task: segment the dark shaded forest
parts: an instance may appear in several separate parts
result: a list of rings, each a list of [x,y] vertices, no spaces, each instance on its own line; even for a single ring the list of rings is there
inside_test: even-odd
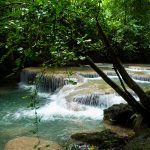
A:
[[[149,63],[150,51],[150,34],[149,36],[150,21],[149,8],[150,4],[149,0],[139,1],[131,0],[127,1],[123,0],[103,0],[85,1],[81,0],[77,1],[66,0],[58,1],[54,0],[50,1],[45,0],[29,1],[24,0],[24,1],[15,0],[11,1],[0,1],[0,50],[1,62],[0,67],[3,72],[1,76],[6,75],[26,66],[34,66],[44,64],[60,66],[71,65],[78,65],[80,61],[85,55],[89,55],[95,62],[111,62],[112,59],[105,46],[100,39],[102,35],[99,35],[96,20],[100,22],[101,26],[109,40],[112,47],[114,47],[116,55],[125,63]]]

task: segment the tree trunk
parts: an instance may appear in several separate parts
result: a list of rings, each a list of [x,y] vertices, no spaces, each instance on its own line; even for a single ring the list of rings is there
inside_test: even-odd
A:
[[[127,102],[133,109],[135,111],[138,113],[140,113],[143,117],[148,119],[149,117],[150,112],[146,109],[137,101],[136,100],[131,94],[129,96],[128,92],[124,91],[121,87],[114,82],[99,68],[98,68],[89,56],[86,57],[88,58],[86,58],[89,64],[94,70],[95,71],[100,75],[98,76],[101,76],[105,82],[111,86],[126,102],[127,100]]]
[[[102,29],[100,24],[98,20],[99,19],[96,19],[97,23],[97,27],[99,35],[103,43],[106,47],[109,53],[112,57],[113,64],[116,68],[118,72],[119,72],[121,76],[124,81],[128,86],[130,88],[135,92],[138,97],[139,97],[140,101],[147,110],[150,110],[150,96],[146,94],[143,90],[129,75],[121,63],[121,62],[115,53],[115,50],[112,48],[110,43]]]
[[[97,18],[96,18],[98,34],[103,43],[106,47],[108,52],[111,56],[112,58],[112,62],[114,66],[116,72],[121,82],[122,88],[114,82],[99,68],[98,68],[89,56],[86,58],[92,68],[103,78],[105,82],[111,86],[127,103],[138,113],[141,114],[149,123],[150,107],[150,98],[143,90],[129,75],[121,63],[121,62],[117,56],[116,55],[115,51],[112,47],[110,43],[102,29],[100,24]],[[130,89],[132,89],[139,98],[140,100],[140,102],[137,101],[127,90],[124,85],[124,81]]]

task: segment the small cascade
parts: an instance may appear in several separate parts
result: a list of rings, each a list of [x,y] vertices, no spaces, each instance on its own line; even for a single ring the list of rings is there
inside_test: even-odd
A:
[[[105,71],[106,75],[111,76],[117,76],[115,72],[111,71],[107,71],[106,73]]]
[[[50,101],[38,109],[37,112],[39,116],[42,116],[42,120],[50,120],[65,119],[69,120],[81,117],[82,118],[88,118],[99,120],[101,120],[103,116],[103,110],[97,107],[85,106],[75,102],[74,102],[71,98],[69,102],[66,98],[68,96],[73,92],[76,91],[76,88],[81,85],[79,84],[74,85],[70,84],[66,84],[68,85],[63,86],[59,91],[54,93],[47,98],[50,100]],[[23,116],[26,117],[33,118],[34,116],[35,115],[33,110],[29,110],[25,109],[26,110],[19,110],[14,114],[15,118],[19,118]]]
[[[137,67],[133,66],[129,66],[125,69],[136,72],[143,72],[150,73],[150,67]]]
[[[94,73],[93,74],[91,73],[83,74],[85,73],[80,73],[79,75],[86,78],[98,78],[100,76],[98,74]]]
[[[140,67],[130,66],[127,68],[125,69],[129,71],[127,72],[130,72],[130,74],[133,79],[137,80],[137,82],[141,82],[142,81],[144,83],[149,83],[150,81],[150,67],[146,66],[148,67]]]
[[[21,83],[22,83],[26,85],[32,85],[36,84],[37,88],[39,91],[40,92],[53,92],[51,93],[55,92],[55,90],[65,85],[66,84],[66,80],[65,82],[64,77],[60,76],[48,75],[50,76],[42,75],[39,73],[31,70],[27,70],[25,69],[23,70],[22,71],[20,77]],[[36,78],[38,79],[37,83],[35,83]]]
[[[65,85],[65,81],[63,77],[59,77],[49,76],[43,76],[40,78],[39,87],[39,91],[42,92],[53,92],[51,93],[55,92],[55,90]]]
[[[86,78],[96,78],[101,77],[96,73],[80,73],[79,75]],[[116,73],[112,71],[103,71],[107,74],[105,75],[112,76],[116,76]]]
[[[142,75],[134,74],[133,72],[129,72],[129,74],[133,79],[146,82],[150,82],[150,75]],[[99,78],[100,76],[98,74],[94,73],[80,73],[79,75],[85,78]],[[112,71],[106,71],[106,73],[105,71],[106,75],[110,76],[110,78],[117,77],[116,73]]]
[[[23,84],[26,84],[33,85],[35,78],[37,74],[37,72],[33,72],[26,70],[22,70],[20,75],[20,79]]]
[[[75,102],[85,105],[94,106],[102,108],[107,108],[114,104],[115,103],[125,103],[125,102],[121,97],[117,96],[114,94],[104,94],[98,93],[94,93],[90,95],[79,96],[75,97],[74,100]]]
[[[146,76],[136,75],[132,75],[132,77],[133,79],[142,81],[146,82],[150,82],[150,76]]]

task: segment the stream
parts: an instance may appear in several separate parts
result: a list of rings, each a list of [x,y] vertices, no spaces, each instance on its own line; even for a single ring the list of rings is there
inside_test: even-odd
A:
[[[54,93],[39,91],[38,94],[39,108],[37,111],[38,117],[40,118],[39,129],[39,133],[40,137],[46,139],[54,141],[62,145],[68,141],[71,134],[79,132],[90,132],[101,131],[104,129],[102,121],[103,117],[103,110],[117,103],[125,103],[125,101],[118,95],[107,85],[104,82],[100,77],[95,76],[91,77],[86,72],[86,75],[82,75],[83,80],[79,82],[75,85],[67,84],[58,89]],[[34,136],[33,131],[35,128],[34,120],[35,122],[35,115],[34,110],[31,110],[31,108],[28,108],[29,102],[27,96],[32,94],[32,93],[36,86],[26,84],[23,82],[17,83],[19,84],[1,86],[0,89],[0,145],[0,149],[3,150],[6,143],[10,140],[16,137],[25,136]],[[127,69],[134,74],[135,80],[145,89],[143,90],[148,90],[150,86],[150,72],[149,68],[128,67]],[[117,77],[112,74],[110,76],[115,82],[119,84]]]

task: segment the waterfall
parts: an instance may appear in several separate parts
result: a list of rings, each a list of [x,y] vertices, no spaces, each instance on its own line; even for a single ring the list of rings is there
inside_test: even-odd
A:
[[[26,70],[25,69],[21,71],[20,78],[21,82],[25,84],[33,84],[34,81],[37,74],[37,72],[32,71],[34,72]]]
[[[96,93],[87,95],[80,93],[81,96],[77,96],[78,94],[77,94],[81,85],[84,85],[84,83],[79,83],[75,85],[73,85],[69,84],[65,85],[58,91],[49,95],[48,100],[49,98],[49,102],[44,105],[37,110],[38,114],[42,116],[42,120],[47,120],[51,119],[53,120],[62,118],[65,119],[69,119],[69,121],[72,117],[73,119],[81,117],[83,118],[100,119],[100,121],[103,117],[103,109],[107,108],[113,105],[114,104],[121,103],[125,103],[125,101],[119,96],[113,93],[114,94]],[[19,118],[23,116],[32,117],[34,117],[34,111],[25,110],[16,112],[14,117]]]
[[[143,81],[144,82],[150,82],[150,75],[146,74],[148,75],[139,75],[134,73],[130,71],[131,72],[128,72],[131,77],[136,80],[137,80],[137,82]],[[98,74],[94,73],[79,73],[79,75],[85,78],[99,78],[100,76]],[[106,74],[107,75],[111,78],[117,78],[117,76],[115,72],[111,71],[104,71]]]
[[[54,93],[53,93],[47,97],[49,100],[49,102],[44,105],[37,110],[38,115],[41,116],[42,116],[42,120],[54,120],[56,119],[73,120],[76,118],[78,121],[78,118],[84,118],[84,119],[88,118],[96,120],[102,120],[103,116],[103,110],[97,107],[93,107],[85,105],[85,106],[73,101],[74,100],[68,100],[66,97],[75,92],[79,90],[77,88],[83,83],[78,83],[80,84],[73,85],[69,84],[65,85],[58,91]],[[14,114],[15,118],[19,118],[18,119],[24,116],[25,117],[33,118],[34,116],[35,115],[33,110],[30,110],[26,109],[24,110],[19,110]]]
[[[101,77],[96,73],[79,73],[79,75],[84,77],[87,78],[96,78]],[[111,77],[113,76],[116,77],[117,76],[115,72],[113,71],[104,71],[106,74],[107,75]]]
[[[69,78],[69,76],[67,79],[67,75],[55,71],[55,74],[53,73],[49,70],[49,72],[43,75],[37,70],[32,70],[32,68],[30,69],[24,69],[21,73],[21,82],[24,84],[28,85],[32,85],[36,84],[34,82],[36,78],[39,78],[38,88],[39,92],[52,94],[47,98],[51,101],[47,104],[41,108],[39,109],[41,116],[42,114],[46,115],[47,111],[51,111],[49,113],[50,116],[51,114],[55,115],[56,113],[60,115],[62,113],[66,115],[74,115],[74,113],[85,116],[87,115],[83,113],[87,113],[90,117],[89,112],[92,111],[94,112],[92,113],[99,112],[99,115],[101,115],[104,108],[108,108],[114,104],[122,103],[126,103],[125,102],[120,96],[116,94],[111,90],[109,86],[106,86],[99,76],[99,75],[94,72],[90,71],[89,72],[77,71],[75,75]],[[150,78],[148,75],[144,76],[144,75],[141,76],[132,72],[130,74],[134,79],[143,80],[144,83],[150,82]],[[105,71],[107,70],[103,71],[111,78],[117,77],[116,76],[115,72],[111,71]],[[68,82],[71,80],[73,82]],[[59,91],[55,90],[59,89]],[[61,110],[62,112],[59,111]]]
[[[80,73],[79,75],[86,78],[98,78],[99,76],[99,75],[95,73],[95,74],[90,73],[84,74],[86,73]]]
[[[139,75],[141,76],[137,75],[132,75],[132,78],[136,80],[147,82],[150,82],[150,76],[143,76]]]
[[[150,73],[150,67],[146,66],[148,67],[138,67],[132,66],[128,66],[126,69],[130,71],[139,72],[143,72]]]
[[[98,93],[94,93],[90,95],[88,95],[78,96],[74,98],[74,101],[81,104],[85,105],[94,106],[101,108],[107,108],[111,106],[116,103],[125,103],[125,102],[121,97],[116,95],[117,94],[106,94]]]
[[[111,76],[117,76],[115,72],[113,71],[106,71],[106,73],[105,71],[106,75]]]
[[[34,85],[34,84],[36,85],[38,90],[41,92],[55,92],[56,90],[57,89],[65,85],[66,83],[64,77],[60,76],[50,75],[42,75],[38,72],[26,69],[25,69],[23,70],[22,71],[20,77],[21,83],[28,85]],[[35,80],[38,79],[38,81]],[[38,83],[35,83],[36,82]]]
[[[41,76],[39,84],[39,91],[42,92],[55,92],[56,90],[57,89],[63,86],[64,84],[65,86],[65,81],[63,77],[59,77],[49,76]]]

